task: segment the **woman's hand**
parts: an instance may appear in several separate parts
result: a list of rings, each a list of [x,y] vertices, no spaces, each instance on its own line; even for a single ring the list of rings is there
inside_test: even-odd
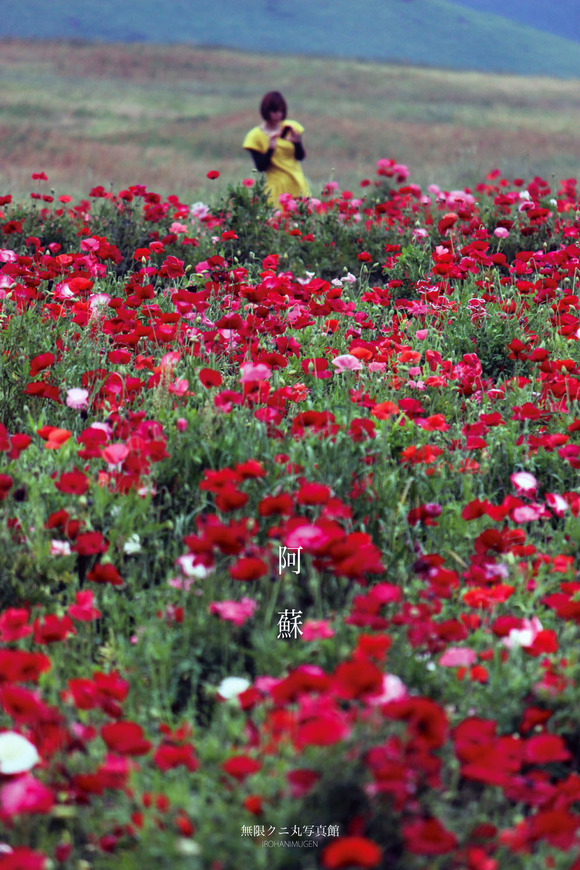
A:
[[[275,149],[277,145],[277,141],[279,137],[279,133],[272,133],[269,137],[269,149],[270,149],[274,150]]]
[[[292,129],[290,132],[289,136],[289,140],[294,144],[302,143],[301,142],[301,136],[296,131]]]

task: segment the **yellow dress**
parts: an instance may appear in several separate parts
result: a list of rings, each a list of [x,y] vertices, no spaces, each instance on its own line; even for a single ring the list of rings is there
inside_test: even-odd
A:
[[[278,206],[280,194],[287,193],[293,196],[308,196],[310,191],[299,161],[295,157],[294,143],[279,136],[272,156],[270,165],[266,170],[267,187],[269,200],[274,206]],[[246,136],[243,143],[243,148],[254,150],[264,154],[269,150],[269,136],[258,126],[250,131]],[[286,119],[281,126],[291,126],[295,132],[301,135],[304,129],[298,122]]]

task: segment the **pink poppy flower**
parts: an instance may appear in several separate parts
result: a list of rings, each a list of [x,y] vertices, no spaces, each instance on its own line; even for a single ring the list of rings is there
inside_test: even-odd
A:
[[[111,299],[110,295],[103,293],[98,293],[90,295],[89,299],[89,305],[92,317],[101,313],[103,313]]]
[[[557,493],[546,493],[546,503],[556,516],[562,517],[567,510],[569,510],[569,504],[563,496]]]
[[[108,465],[112,467],[119,466],[128,456],[130,452],[126,444],[117,443],[108,446],[102,450],[102,455]]]
[[[537,495],[538,482],[534,475],[528,472],[520,471],[511,475],[510,479],[516,490],[517,495],[531,498]]]
[[[71,549],[69,541],[64,541],[53,539],[51,542],[50,555],[55,556],[66,556],[71,554]]]
[[[47,814],[54,804],[54,797],[52,791],[38,781],[29,772],[14,778],[3,787],[0,793],[0,803],[3,816],[10,818],[23,814]]]
[[[513,508],[510,515],[514,522],[518,523],[522,523],[535,521],[545,516],[546,514],[544,506],[537,503],[535,503],[528,505],[523,505]]]
[[[526,648],[531,646],[539,633],[543,630],[542,622],[535,616],[530,619],[524,618],[519,629],[514,628],[510,630],[508,636],[501,641],[503,645],[510,649],[519,646]]]
[[[243,625],[253,614],[257,608],[257,601],[251,598],[243,597],[240,602],[230,600],[226,600],[219,602],[212,602],[209,607],[210,614],[214,614],[224,621],[230,621],[239,626]]]
[[[401,679],[393,674],[388,673],[383,675],[381,688],[380,692],[365,699],[369,705],[374,706],[381,704],[386,704],[395,701],[404,700],[407,696],[407,690],[405,685]]]
[[[89,400],[89,392],[87,389],[79,388],[72,388],[67,391],[66,406],[75,410],[84,410],[88,408]]]
[[[477,656],[475,652],[470,648],[448,647],[440,658],[438,664],[443,667],[468,667],[475,663]]]
[[[334,365],[338,372],[352,371],[356,371],[360,370],[364,367],[361,361],[356,357],[350,354],[346,354],[335,357],[332,361],[333,366]]]
[[[335,636],[335,631],[331,628],[328,620],[321,619],[323,620],[310,620],[304,623],[301,636],[301,641],[309,641],[325,639]]]
[[[240,379],[242,383],[253,381],[268,380],[271,376],[272,372],[269,366],[264,363],[256,363],[248,362],[240,365],[241,375]]]

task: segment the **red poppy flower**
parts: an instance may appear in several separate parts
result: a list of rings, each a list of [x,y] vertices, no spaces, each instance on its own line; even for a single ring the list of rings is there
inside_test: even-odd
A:
[[[553,734],[538,734],[527,739],[524,749],[526,762],[533,764],[545,764],[550,762],[565,761],[569,760],[571,756],[565,745],[563,740],[560,736]]]
[[[212,170],[207,173],[206,177],[211,180],[215,180],[215,179],[219,178],[220,174],[218,170]]]
[[[123,579],[115,567],[111,562],[99,562],[87,575],[87,579],[95,583],[108,583],[112,586],[123,586]]]
[[[244,807],[251,813],[257,816],[263,814],[263,803],[262,798],[258,795],[249,795],[243,802]]]
[[[251,581],[256,580],[268,573],[268,565],[262,559],[255,557],[243,557],[236,562],[229,570],[230,575],[234,580],[247,581]]]
[[[31,360],[29,373],[30,377],[35,377],[39,372],[51,367],[55,363],[56,359],[55,355],[53,353],[47,352],[38,355]]]
[[[292,497],[287,493],[282,492],[275,496],[268,496],[262,499],[258,505],[258,513],[262,516],[266,517],[278,514],[289,516],[293,514],[294,504]]]
[[[261,462],[254,459],[250,459],[242,463],[237,463],[234,469],[236,474],[240,475],[242,479],[254,479],[266,476],[266,472]]]
[[[217,507],[223,512],[228,512],[240,509],[246,505],[249,499],[248,495],[238,489],[233,485],[229,484],[221,488],[216,496],[215,501]]]
[[[94,773],[76,774],[73,778],[74,787],[85,795],[96,794],[101,794],[105,788],[114,789],[125,789],[130,769],[130,763],[128,759],[108,754],[103,764]]]
[[[457,213],[453,212],[447,212],[438,222],[438,230],[441,235],[447,230],[454,226],[459,219]]]
[[[419,464],[426,464],[434,462],[443,452],[442,448],[428,444],[420,446],[412,445],[405,447],[401,454],[401,463],[409,462],[414,465]]]
[[[243,403],[243,397],[241,393],[230,390],[226,390],[214,395],[214,404],[217,409],[228,414],[230,413],[234,404],[239,405]]]
[[[108,548],[108,544],[101,533],[97,531],[87,532],[79,534],[72,549],[80,555],[92,555],[105,552]]]
[[[236,471],[228,467],[217,470],[205,469],[203,479],[199,486],[202,491],[207,491],[217,493],[228,487],[241,482],[241,478]]]
[[[386,718],[407,721],[414,740],[427,749],[434,749],[443,745],[447,736],[447,718],[443,709],[433,701],[428,698],[420,697],[414,697],[390,702],[383,706],[383,713]]]
[[[176,278],[181,277],[185,274],[184,269],[184,262],[174,256],[168,256],[162,265],[159,270],[159,276],[173,279]]]
[[[389,401],[385,401],[374,406],[371,410],[371,414],[379,419],[384,420],[400,412],[399,406],[394,403]]]
[[[0,858],[0,866],[1,870],[45,870],[48,865],[48,856],[43,853],[35,851],[23,846],[16,846],[8,853],[2,854]]]
[[[68,607],[67,612],[72,618],[78,621],[91,621],[101,617],[101,612],[93,606],[94,600],[94,594],[89,590],[85,590],[76,592],[76,603]]]
[[[302,360],[301,365],[304,374],[310,375],[318,379],[328,379],[333,376],[333,372],[328,370],[328,361],[323,358],[310,358]]]
[[[55,483],[55,487],[62,493],[67,494],[83,495],[89,490],[90,483],[87,477],[81,472],[77,470],[71,472],[64,472],[61,476]]]
[[[0,451],[5,452],[10,450],[10,439],[8,431],[4,425],[0,423]]]
[[[195,828],[190,818],[183,810],[179,810],[176,815],[174,822],[178,831],[182,837],[192,837],[195,832]]]
[[[376,695],[380,693],[383,687],[383,672],[368,660],[360,659],[356,661],[344,662],[338,666],[333,676],[333,682],[335,690],[337,696],[346,699],[364,698],[369,695]]]
[[[101,729],[101,735],[108,749],[121,755],[138,756],[148,753],[151,748],[152,744],[143,738],[143,729],[137,723],[129,721],[123,721],[104,725]]]
[[[261,769],[262,765],[259,761],[253,759],[246,755],[232,756],[221,765],[222,769],[231,776],[241,782],[248,776],[256,773]]]
[[[556,809],[543,809],[530,818],[527,825],[527,836],[528,842],[532,843],[544,840],[550,845],[566,852],[570,850],[575,840],[575,833],[580,825],[580,820],[577,815],[564,808]]]
[[[41,674],[51,669],[51,662],[47,655],[20,650],[1,649],[0,654],[0,682],[32,682],[37,683]]]
[[[361,634],[358,638],[356,647],[352,658],[359,660],[364,660],[373,659],[382,663],[385,659],[387,653],[391,647],[393,642],[393,638],[386,635],[379,635]]]
[[[421,522],[424,526],[437,526],[438,524],[435,520],[435,518],[440,516],[442,509],[439,504],[429,503],[412,509],[407,516],[407,521],[410,526],[414,526]]]
[[[198,376],[200,381],[205,388],[220,387],[223,381],[220,372],[209,368],[204,368],[199,371]]]
[[[199,768],[199,761],[195,755],[194,747],[188,744],[179,746],[168,744],[163,744],[157,748],[153,757],[153,761],[162,772],[182,766],[186,767],[191,773]]]
[[[329,746],[346,739],[350,733],[350,729],[343,714],[331,708],[321,709],[319,713],[298,726],[294,740],[295,747],[300,750],[309,745],[320,746]]]
[[[38,696],[38,692],[29,690],[19,685],[6,684],[0,688],[0,704],[7,715],[19,724],[37,725],[41,723],[46,727],[59,723],[61,718],[57,710],[46,705]]]
[[[300,798],[306,795],[313,787],[320,778],[320,774],[314,770],[305,769],[296,769],[288,772],[286,778],[290,786],[290,793],[292,798]]]
[[[0,500],[5,500],[8,496],[9,492],[13,485],[13,478],[9,475],[4,474],[0,474]]]
[[[99,706],[100,697],[100,693],[98,689],[90,679],[77,678],[68,680],[68,691],[62,691],[62,698],[72,702],[78,710],[88,710],[93,709]]]
[[[59,617],[54,614],[47,614],[43,620],[36,619],[34,623],[34,639],[36,643],[41,644],[60,642],[65,640],[69,634],[76,634],[72,621],[68,616]]]
[[[505,584],[499,584],[491,589],[477,588],[469,590],[463,594],[463,600],[466,605],[476,608],[490,608],[495,606],[499,603],[505,602],[515,591],[515,587]]]
[[[0,615],[0,641],[3,643],[10,643],[28,636],[33,633],[33,628],[27,623],[30,615],[28,610],[24,608],[9,608]]]
[[[129,685],[127,681],[123,680],[117,672],[106,674],[99,672],[95,672],[92,680],[80,678],[68,680],[68,690],[62,693],[63,698],[70,701],[69,692],[75,706],[79,709],[88,710],[98,707],[108,715],[114,718],[122,718],[123,712],[120,703],[126,699],[128,693]]]
[[[429,818],[408,823],[403,825],[403,834],[408,852],[419,855],[439,855],[448,853],[457,846],[457,839],[455,835],[446,830],[437,818]]]
[[[72,432],[69,430],[53,427],[42,427],[45,429],[49,428],[50,430],[46,440],[45,448],[56,450],[60,449],[64,443],[70,439]]]
[[[296,503],[303,505],[308,505],[312,506],[326,503],[330,499],[331,492],[330,488],[324,484],[312,483],[305,483],[300,488],[296,496]]]
[[[368,838],[357,836],[342,837],[334,841],[324,849],[321,856],[322,866],[328,870],[340,870],[340,868],[374,868],[379,866],[383,857],[382,849],[374,842]]]

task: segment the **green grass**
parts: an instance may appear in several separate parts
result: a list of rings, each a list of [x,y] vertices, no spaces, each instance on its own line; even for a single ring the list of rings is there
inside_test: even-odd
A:
[[[290,114],[305,124],[306,170],[314,194],[333,176],[342,187],[357,191],[361,178],[372,176],[377,159],[390,156],[410,166],[413,180],[450,187],[472,185],[496,165],[506,176],[580,176],[580,95],[576,81],[467,73],[404,66],[168,46],[4,41],[0,45],[0,133],[4,158],[0,170],[0,190],[21,196],[36,188],[29,179],[32,172],[45,171],[57,193],[86,195],[93,184],[109,183],[116,189],[140,182],[162,193],[202,199],[219,188],[251,174],[251,162],[240,146],[246,131],[259,121],[258,106],[265,89],[280,88],[288,98]],[[209,169],[219,169],[220,180],[210,185],[205,176]]]

